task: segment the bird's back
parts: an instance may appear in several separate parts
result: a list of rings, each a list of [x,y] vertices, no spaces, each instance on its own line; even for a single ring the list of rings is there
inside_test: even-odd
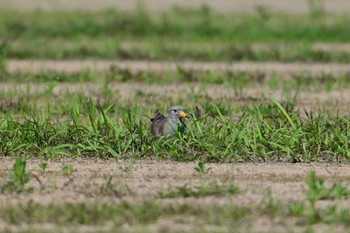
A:
[[[151,126],[151,132],[154,136],[158,137],[164,133],[164,126],[166,121],[166,117],[161,113],[157,110],[156,113],[155,117],[154,117],[150,119],[152,123]]]

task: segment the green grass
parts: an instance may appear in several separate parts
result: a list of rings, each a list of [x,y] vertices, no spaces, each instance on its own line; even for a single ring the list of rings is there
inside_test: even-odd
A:
[[[334,113],[316,112],[300,112],[296,110],[293,102],[280,102],[271,97],[265,96],[255,98],[245,95],[245,89],[252,88],[280,89],[293,95],[299,91],[330,91],[349,87],[349,79],[347,74],[333,75],[308,76],[304,74],[297,75],[292,79],[284,79],[275,74],[268,75],[256,73],[246,73],[227,71],[223,72],[186,70],[180,67],[174,71],[168,71],[163,74],[151,71],[136,73],[126,70],[113,69],[99,73],[86,70],[73,74],[50,72],[40,72],[36,74],[27,74],[9,73],[1,77],[5,85],[6,77],[12,77],[13,83],[22,84],[22,88],[11,88],[0,92],[0,151],[5,155],[15,156],[19,153],[52,158],[59,156],[88,156],[131,158],[145,158],[149,157],[166,158],[182,161],[202,160],[207,161],[273,161],[277,160],[290,161],[349,161],[348,139],[350,123],[347,116]],[[198,119],[193,118],[186,121],[188,129],[184,135],[179,135],[171,139],[165,137],[155,141],[149,132],[150,123],[149,118],[158,107],[164,113],[170,106],[182,103],[190,114],[194,113],[194,108],[197,104],[203,111],[203,115]],[[146,93],[141,90],[132,94],[132,100],[123,100],[118,90],[113,88],[124,82],[129,85],[140,84],[158,84],[161,90],[167,84],[179,82],[204,88],[213,84],[232,89],[232,95],[214,99],[204,91],[191,91],[187,93],[176,92],[172,95],[166,95],[155,92]],[[66,85],[79,84],[88,81],[98,89],[91,92],[61,90],[60,92],[54,91],[61,80]],[[241,115],[239,120],[234,120],[236,114]]]
[[[238,113],[239,108],[233,109],[233,105],[228,105],[208,103],[202,106],[204,112],[200,119],[186,119],[187,127],[186,133],[172,138],[166,137],[155,140],[150,133],[150,120],[143,114],[150,115],[153,110],[142,106],[118,103],[113,103],[112,97],[99,102],[87,96],[80,95],[76,96],[69,93],[59,98],[57,103],[48,97],[38,112],[32,108],[21,106],[16,114],[12,111],[5,113],[0,123],[0,151],[5,155],[13,156],[19,153],[54,158],[59,155],[68,156],[97,156],[101,157],[136,158],[154,157],[159,158],[169,158],[181,161],[191,161],[201,159],[205,161],[235,161],[239,160],[250,161],[267,161],[276,160],[299,161],[330,161],[349,160],[349,142],[348,142],[350,123],[349,118],[343,115],[320,113],[316,115],[311,113],[299,114],[291,103],[270,102],[239,107],[242,115],[238,121],[233,119],[233,112]],[[163,103],[164,110],[170,107]]]
[[[268,60],[291,61],[328,61],[349,62],[350,56],[347,52],[320,51],[313,49],[313,44],[317,42],[348,42],[350,38],[348,25],[349,15],[337,15],[325,12],[321,14],[289,15],[273,12],[263,8],[257,8],[256,12],[249,14],[242,14],[234,13],[220,14],[205,6],[197,9],[184,9],[176,7],[169,11],[161,14],[153,14],[141,9],[131,12],[112,10],[92,13],[82,12],[46,12],[36,11],[30,12],[2,11],[0,15],[0,36],[2,43],[0,50],[5,51],[8,58],[83,58],[87,57],[102,58],[181,60],[185,59],[200,60],[256,60],[263,61]],[[256,44],[265,45],[263,49],[253,49]]]
[[[348,188],[342,185],[337,183],[330,187],[326,187],[324,179],[316,177],[316,175],[314,171],[309,174],[307,181],[307,196],[309,200],[313,203],[318,200],[325,199],[333,199],[341,197],[347,197],[349,193]]]
[[[220,205],[210,204],[206,204],[201,206],[193,203],[175,204],[163,204],[156,202],[145,201],[138,204],[123,202],[119,204],[108,204],[97,202],[92,203],[68,204],[54,204],[47,206],[39,204],[26,204],[14,206],[6,206],[1,213],[0,216],[4,221],[13,224],[40,224],[49,222],[54,223],[58,226],[62,226],[67,224],[78,225],[91,225],[100,226],[108,222],[112,222],[115,227],[122,229],[122,225],[128,224],[136,226],[146,226],[155,222],[161,218],[169,218],[173,217],[181,220],[186,224],[190,218],[197,223],[204,221],[208,224],[218,227],[228,226],[234,226],[239,223],[246,226],[256,218],[263,215],[269,219],[278,219],[280,225],[285,224],[283,218],[289,218],[293,217],[299,219],[299,226],[311,226],[317,223],[325,223],[333,225],[340,224],[345,226],[349,226],[349,210],[344,208],[339,210],[331,206],[318,212],[320,217],[314,222],[305,222],[304,219],[308,217],[307,211],[307,207],[301,207],[301,214],[290,209],[297,208],[295,203],[291,203],[286,205],[276,202],[261,203],[260,206],[251,205],[246,207],[233,204]]]
[[[9,171],[10,180],[8,180],[5,184],[0,187],[1,192],[3,192],[9,190],[17,191],[19,192],[24,190],[25,185],[30,179],[31,174],[30,173],[26,171],[26,158],[23,156],[17,156],[14,164],[12,169],[10,170]]]
[[[74,171],[74,164],[63,164],[61,165],[61,169],[63,173],[63,174],[68,175],[72,174]]]
[[[176,189],[174,190],[169,190],[159,191],[157,195],[161,198],[168,198],[189,197],[194,197],[199,198],[197,197],[214,196],[220,196],[230,194],[234,194],[238,192],[238,188],[233,184],[223,184],[221,185],[215,182],[211,182],[203,185],[192,187],[191,187],[187,185],[176,187]]]

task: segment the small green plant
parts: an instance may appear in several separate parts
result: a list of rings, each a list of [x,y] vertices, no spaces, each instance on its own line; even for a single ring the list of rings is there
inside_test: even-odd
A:
[[[7,189],[21,191],[24,189],[24,185],[29,181],[30,177],[30,173],[26,171],[26,158],[23,156],[18,156],[15,161],[13,167],[9,172],[10,180],[5,184],[4,188]]]
[[[42,161],[39,162],[39,167],[42,172],[45,172],[46,169],[48,164],[46,162]]]
[[[196,166],[194,168],[197,172],[201,173],[205,173],[206,171],[205,167],[205,163],[204,162],[199,160],[198,162],[197,160]]]
[[[187,184],[182,186],[178,187],[174,190],[159,191],[157,195],[161,198],[167,198],[188,197],[193,197],[216,196],[228,194],[234,194],[238,192],[238,188],[233,184],[226,184],[220,185],[215,182],[214,182],[202,185],[193,187],[188,186]]]
[[[74,165],[72,164],[62,164],[61,167],[62,172],[66,175],[69,175],[73,173],[74,169]]]
[[[297,201],[290,203],[288,206],[288,214],[292,215],[293,216],[300,216],[300,217],[304,215],[306,207],[304,203],[299,201]]]
[[[325,199],[332,199],[349,196],[348,195],[348,191],[347,187],[337,183],[334,184],[330,187],[329,188],[325,186],[325,180],[317,177],[315,171],[311,171],[308,176],[306,186],[307,184],[307,194],[308,200],[312,203],[313,203],[318,200]]]

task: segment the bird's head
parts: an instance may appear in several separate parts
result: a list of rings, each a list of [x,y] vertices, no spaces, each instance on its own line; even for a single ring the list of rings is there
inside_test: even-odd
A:
[[[184,112],[184,108],[181,106],[173,106],[170,111],[169,116],[172,118],[177,118],[182,119],[180,118],[188,117],[186,113]]]

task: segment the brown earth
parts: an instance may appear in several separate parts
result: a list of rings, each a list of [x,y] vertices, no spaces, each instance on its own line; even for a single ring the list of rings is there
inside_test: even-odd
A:
[[[185,185],[197,185],[208,181],[227,182],[232,182],[245,191],[234,197],[238,204],[247,204],[259,201],[263,191],[271,190],[273,197],[284,202],[304,199],[303,192],[306,175],[314,169],[319,177],[324,177],[330,182],[340,182],[345,185],[350,185],[350,164],[308,163],[211,163],[205,164],[208,174],[198,173],[194,168],[196,163],[192,162],[187,163],[159,160],[119,160],[115,159],[103,160],[91,158],[77,158],[73,159],[65,159],[49,160],[47,169],[43,174],[39,167],[39,159],[27,159],[27,169],[38,178],[31,180],[28,186],[34,188],[34,192],[27,194],[12,194],[9,200],[7,194],[0,194],[0,204],[6,204],[32,200],[45,204],[56,202],[68,202],[85,201],[95,197],[110,199],[116,197],[100,196],[99,189],[106,182],[109,177],[120,187],[127,187],[127,194],[122,198],[154,198],[158,191],[173,187],[177,187]],[[0,161],[1,165],[0,172],[2,178],[13,165],[14,159],[1,157]],[[61,164],[74,164],[74,171],[72,175],[64,175],[61,168]],[[40,192],[41,187],[48,192]],[[211,201],[212,197],[201,201]],[[54,185],[55,191],[50,190]]]
[[[325,111],[336,112],[347,115],[350,115],[350,88],[334,89],[330,91],[322,89],[312,88],[305,90],[300,90],[295,99],[296,90],[281,89],[265,88],[259,87],[258,83],[253,86],[240,89],[239,90],[219,84],[203,85],[196,83],[175,83],[163,85],[159,84],[149,84],[134,82],[112,82],[107,85],[109,89],[113,94],[113,100],[120,104],[126,103],[135,104],[136,99],[139,106],[149,106],[149,112],[143,114],[152,114],[159,106],[164,107],[163,99],[167,99],[173,103],[183,103],[185,100],[186,109],[191,112],[196,105],[201,105],[205,101],[219,102],[231,106],[245,106],[250,103],[256,101],[260,103],[270,103],[268,96],[271,95],[281,101],[295,101],[297,109],[302,113],[306,110],[309,111]],[[103,101],[104,99],[103,93],[104,85],[101,83],[57,83],[53,90],[53,94],[54,98],[51,103],[54,105],[61,101],[66,92],[73,93],[82,93],[96,100]],[[14,83],[1,83],[2,91],[10,93],[21,90],[24,93],[35,96],[35,93],[45,93],[48,87],[47,84],[30,84],[24,83],[20,84]],[[38,108],[42,102],[46,107],[47,101],[38,100]]]
[[[117,60],[94,60],[90,59],[80,60],[39,60],[31,59],[25,60],[9,59],[7,62],[7,67],[9,72],[18,71],[28,71],[35,73],[44,70],[48,70],[71,73],[73,72],[77,72],[83,69],[87,69],[95,71],[100,71],[107,70],[112,66],[137,72],[145,70],[159,71],[174,70],[179,66],[185,69],[202,70],[215,70],[250,71],[252,72],[257,71],[267,73],[278,73],[285,74],[306,72],[312,74],[317,75],[325,73],[330,73],[334,74],[350,72],[350,64],[328,63],[308,63],[304,62],[294,63],[270,62],[202,62],[186,61],[172,62],[150,61],[139,61]]]
[[[206,0],[193,0],[189,1],[183,0],[148,0],[146,1],[141,1],[142,5],[151,11],[163,11],[168,9],[175,5],[187,7],[193,7],[197,8],[205,4],[220,12],[251,12],[255,11],[256,6],[262,6],[274,11],[281,11],[291,13],[304,13],[309,11],[309,1],[303,0],[286,1],[274,0],[218,0],[214,1]],[[126,0],[101,0],[97,1],[93,0],[76,0],[72,1],[66,0],[57,0],[53,1],[43,0],[1,0],[0,2],[1,6],[5,8],[27,10],[39,9],[44,10],[89,10],[94,11],[104,9],[116,8],[129,11],[136,8],[140,1],[136,0],[124,1]],[[324,4],[325,9],[332,12],[348,12],[350,8],[350,2],[347,0],[322,0],[315,4]]]
[[[100,71],[104,71],[109,69],[113,66],[123,69],[127,69],[131,72],[147,71],[164,72],[175,69],[180,66],[188,70],[208,70],[244,72],[269,74],[277,73],[281,79],[290,79],[292,75],[299,74],[319,75],[328,74],[334,75],[339,74],[350,73],[350,64],[326,63],[284,63],[262,62],[235,62],[231,63],[219,62],[172,62],[138,61],[97,60],[21,60],[10,59],[7,63],[8,71],[13,72],[17,71],[37,73],[43,70],[71,73],[83,70]],[[240,104],[247,104],[246,99],[258,99],[262,101],[268,95],[272,95],[281,100],[291,100],[295,95],[295,89],[261,87],[257,81],[253,86],[241,88],[234,88],[229,86],[218,84],[204,85],[200,83],[179,83],[175,82],[171,84],[149,84],[134,82],[112,82],[107,85],[114,93],[118,93],[118,101],[127,101],[133,103],[136,95],[143,95],[146,101],[154,101],[158,98],[159,99],[169,98],[176,103],[178,99],[188,99],[189,106],[194,95],[199,96],[205,95],[212,100],[228,101],[233,100]],[[340,113],[350,114],[350,97],[348,88],[337,88],[329,90],[322,89],[315,87],[299,90],[296,100],[297,107],[301,109],[312,110],[317,110],[321,109],[342,112]],[[58,83],[53,90],[54,94],[57,95],[68,90],[71,92],[82,92],[100,99],[102,84],[90,83]],[[20,84],[2,83],[3,90],[20,89],[27,90],[28,87],[26,83]],[[32,84],[30,90],[33,91],[42,91],[47,88],[47,84]],[[138,98],[140,104],[144,100]]]
[[[13,205],[22,203],[35,202],[46,205],[54,203],[60,203],[105,201],[109,203],[114,203],[124,200],[137,202],[143,200],[172,201],[176,203],[197,203],[201,205],[213,203],[233,203],[244,206],[258,204],[269,192],[273,200],[285,203],[295,200],[305,200],[305,181],[308,173],[313,169],[319,177],[325,177],[328,183],[339,182],[345,185],[350,186],[350,164],[330,164],[316,163],[304,164],[268,163],[206,164],[207,173],[201,174],[194,170],[195,163],[183,163],[170,161],[142,160],[137,161],[87,159],[77,158],[49,161],[45,172],[41,172],[38,165],[39,159],[28,159],[27,164],[27,170],[33,173],[32,178],[27,186],[33,188],[33,192],[25,193],[0,193],[0,206]],[[227,183],[234,183],[240,190],[238,194],[221,197],[212,196],[199,198],[177,198],[172,200],[166,199],[161,200],[157,196],[157,192],[187,185],[194,187],[208,182]],[[262,218],[254,224],[252,232],[287,231],[269,218]],[[0,158],[0,175],[3,182],[8,170],[13,166],[14,158]],[[101,191],[109,178],[114,186],[120,194],[107,195]],[[149,227],[155,229],[163,224],[176,228],[182,229],[174,219],[163,220],[154,225]],[[64,175],[61,169],[62,163],[67,164],[74,164],[74,172],[70,175]],[[332,203],[344,206],[350,206],[347,201],[321,201],[321,205]],[[0,229],[19,228],[0,222]],[[315,228],[325,232],[329,227],[315,225]],[[90,230],[81,226],[79,232]],[[46,228],[53,228],[50,224]],[[299,228],[295,225],[294,231]],[[41,229],[46,226],[40,225]]]

